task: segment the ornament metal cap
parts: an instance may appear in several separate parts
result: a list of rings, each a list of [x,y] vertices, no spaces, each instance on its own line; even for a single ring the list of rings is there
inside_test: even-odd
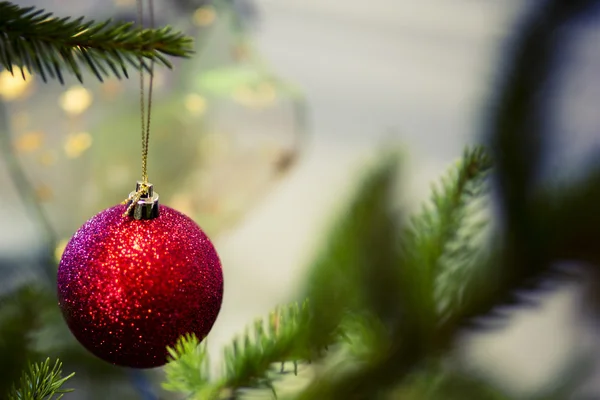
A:
[[[148,220],[153,219],[159,216],[159,203],[158,201],[159,197],[158,193],[155,193],[153,189],[153,185],[149,183],[145,183],[141,181],[137,181],[136,186],[136,190],[130,193],[126,204],[128,208],[130,216],[137,220]],[[143,188],[147,190],[140,195]],[[130,206],[135,201],[135,205],[132,207]]]

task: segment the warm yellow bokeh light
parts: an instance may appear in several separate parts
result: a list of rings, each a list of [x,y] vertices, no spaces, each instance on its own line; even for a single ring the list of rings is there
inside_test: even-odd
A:
[[[217,15],[215,10],[213,6],[208,5],[199,8],[194,12],[193,17],[193,21],[195,25],[200,26],[207,26],[213,23]]]
[[[25,80],[19,70],[14,70],[14,75],[7,70],[0,72],[0,97],[6,101],[11,101],[19,98],[25,95],[28,88],[33,82],[33,78],[29,73],[25,72]]]
[[[60,96],[59,101],[60,107],[68,114],[74,116],[81,114],[91,105],[93,98],[91,92],[82,86],[77,85],[71,87]]]
[[[15,150],[19,153],[29,153],[34,151],[40,148],[43,141],[44,133],[39,131],[33,131],[20,135],[14,139],[14,144]]]
[[[207,106],[207,102],[205,98],[197,94],[188,94],[185,99],[185,107],[191,115],[202,115],[205,113]]]
[[[61,259],[64,252],[69,241],[69,239],[63,239],[56,246],[54,255],[56,260],[56,262],[60,262]]]
[[[64,148],[65,153],[68,158],[76,158],[80,156],[84,152],[91,147],[92,143],[92,137],[89,133],[85,132],[79,132],[81,133],[72,134],[68,135],[67,139],[65,143]]]

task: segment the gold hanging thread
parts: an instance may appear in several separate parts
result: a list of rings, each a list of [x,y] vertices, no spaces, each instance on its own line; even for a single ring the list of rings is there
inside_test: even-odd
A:
[[[148,177],[147,168],[150,130],[152,102],[153,81],[154,69],[154,59],[150,60],[149,74],[150,72],[148,92],[146,102],[144,71],[147,68],[142,56],[139,57],[140,79],[140,103],[141,125],[142,159],[142,179],[134,196],[125,200],[124,203],[130,203],[123,216],[130,215],[131,211],[142,197],[148,195],[150,186],[148,182]],[[143,29],[143,19],[144,13],[143,0],[137,0],[137,15],[139,24]],[[154,13],[153,0],[149,0],[150,28],[154,28]]]
[[[148,183],[147,164],[150,130],[150,119],[152,103],[153,76],[154,74],[154,60],[150,60],[150,73],[148,93],[148,100],[147,115],[146,113],[144,89],[145,88],[144,73],[145,64],[142,57],[139,58],[140,66],[140,98],[141,120],[142,148],[142,182]],[[138,17],[140,25],[143,26],[143,17],[144,13],[143,6],[143,0],[137,0],[138,12]],[[149,0],[150,28],[154,28],[154,18],[153,1]]]

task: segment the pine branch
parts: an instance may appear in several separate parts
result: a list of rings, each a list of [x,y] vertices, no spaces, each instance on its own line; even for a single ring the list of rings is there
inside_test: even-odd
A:
[[[332,399],[336,398],[353,399],[368,398],[384,392],[413,371],[426,359],[437,354],[437,335],[440,317],[437,306],[441,301],[436,285],[442,276],[448,273],[449,259],[461,259],[466,268],[472,266],[472,253],[468,243],[463,243],[464,237],[457,233],[464,229],[468,215],[467,208],[481,193],[483,180],[492,165],[484,148],[476,147],[465,151],[462,161],[442,182],[441,188],[434,188],[433,206],[425,206],[422,213],[413,218],[401,237],[394,236],[394,229],[399,229],[391,215],[389,199],[394,180],[390,163],[384,163],[365,182],[358,194],[353,207],[347,212],[343,232],[356,241],[347,244],[349,253],[333,248],[333,254],[344,256],[343,263],[328,267],[338,270],[338,275],[322,275],[328,272],[326,265],[316,270],[317,282],[326,282],[330,286],[342,285],[338,281],[343,278],[345,305],[350,308],[356,299],[365,299],[367,316],[354,316],[349,333],[363,345],[361,351],[363,355],[357,364],[362,366],[341,374],[339,367],[314,382],[300,395],[299,399]],[[460,289],[445,280],[449,293],[443,292],[447,297]],[[328,300],[332,298],[330,289],[316,292]],[[385,303],[389,312],[382,312]],[[321,306],[328,309],[325,300]]]
[[[392,210],[392,188],[396,185],[399,162],[398,154],[393,153],[382,156],[380,162],[368,171],[356,191],[350,205],[339,216],[325,242],[322,250],[311,267],[305,291],[305,297],[309,299],[310,317],[308,329],[307,344],[322,348],[338,341],[337,336],[341,333],[339,327],[349,313],[361,313],[366,309],[372,310],[386,325],[394,320],[400,311],[397,293],[399,282],[396,260],[398,227],[401,219]]]
[[[183,393],[194,398],[209,399],[217,398],[223,393],[227,393],[231,397],[235,396],[238,390],[244,388],[269,388],[275,393],[273,385],[273,367],[275,363],[281,363],[280,375],[284,370],[284,363],[291,360],[294,364],[294,372],[296,372],[297,360],[304,354],[297,346],[298,340],[306,321],[308,309],[306,303],[301,306],[294,304],[272,312],[268,320],[256,320],[252,331],[247,330],[241,338],[236,338],[230,346],[225,349],[225,375],[217,380],[211,380],[209,373],[209,364],[205,345],[199,345],[198,339],[193,336],[182,337],[175,348],[169,348],[171,360],[165,368],[167,381],[162,386],[167,390]]]
[[[551,75],[557,40],[556,34],[561,26],[597,4],[597,0],[554,0],[544,3],[533,13],[515,47],[514,58],[507,71],[506,80],[500,90],[500,101],[495,112],[491,139],[497,171],[495,175],[504,230],[495,241],[499,244],[493,253],[480,261],[464,291],[465,297],[460,308],[440,328],[439,349],[450,345],[455,334],[461,327],[477,318],[492,314],[498,306],[524,303],[515,291],[527,289],[539,289],[539,283],[550,271],[552,263],[561,259],[600,259],[597,251],[590,252],[589,243],[594,241],[597,228],[594,223],[596,206],[588,207],[594,202],[579,195],[600,192],[592,179],[588,185],[574,185],[553,196],[541,192],[536,178],[543,153],[545,136],[541,121],[538,97]],[[583,213],[590,213],[585,219],[573,218]]]
[[[570,260],[577,260],[590,265],[600,266],[600,249],[598,245],[598,239],[600,235],[600,204],[597,200],[600,196],[600,168],[596,168],[588,174],[582,182],[566,185],[546,191],[536,198],[532,209],[536,210],[537,220],[540,225],[539,231],[544,232],[548,237],[548,250],[555,259]]]
[[[510,400],[512,397],[495,387],[477,377],[467,371],[461,371],[454,368],[446,368],[437,362],[427,368],[409,377],[390,393],[388,399],[416,399],[439,400],[463,400],[467,399],[488,400]]]
[[[490,141],[494,159],[498,167],[495,178],[499,192],[499,204],[506,230],[507,247],[504,251],[507,265],[512,265],[516,275],[537,268],[544,269],[550,260],[550,245],[543,221],[539,221],[535,202],[539,189],[539,166],[545,155],[546,134],[544,124],[545,103],[540,100],[540,96],[552,76],[556,62],[557,33],[563,24],[567,24],[599,4],[598,0],[552,0],[540,4],[530,16],[515,44],[502,84],[498,89],[499,97],[492,115]]]
[[[355,399],[380,398],[420,368],[425,368],[426,360],[438,357],[448,350],[463,327],[475,318],[490,315],[496,307],[515,297],[515,292],[530,282],[536,283],[548,270],[556,250],[549,246],[561,242],[556,233],[549,234],[542,229],[550,226],[541,222],[539,216],[545,214],[551,220],[562,220],[577,212],[571,208],[560,216],[553,215],[557,208],[541,202],[543,214],[534,209],[537,199],[533,184],[538,160],[541,155],[536,110],[532,109],[536,94],[548,72],[550,51],[556,29],[591,1],[553,1],[544,3],[534,17],[517,49],[510,85],[506,85],[502,105],[496,114],[494,144],[499,167],[498,178],[501,200],[507,220],[506,229],[499,238],[497,252],[469,263],[470,275],[462,286],[449,286],[464,293],[463,299],[452,305],[453,313],[440,316],[436,306],[436,285],[446,269],[444,256],[456,257],[457,251],[470,257],[474,254],[456,233],[466,220],[466,204],[476,197],[468,188],[467,182],[478,183],[489,167],[489,161],[481,154],[467,152],[462,167],[434,198],[434,207],[426,210],[407,233],[404,252],[395,265],[379,263],[386,258],[379,253],[395,253],[386,240],[382,248],[374,246],[373,234],[380,229],[387,234],[387,227],[380,225],[387,215],[385,198],[390,186],[389,169],[383,168],[372,175],[363,186],[348,214],[334,234],[325,254],[315,265],[308,291],[311,301],[307,338],[317,343],[329,342],[348,312],[366,312],[370,314],[357,328],[344,327],[359,335],[351,336],[367,346],[360,351],[367,362],[354,364],[349,368],[329,370],[317,377],[298,399]],[[360,331],[373,317],[387,329],[388,341],[381,341],[381,334],[371,343]],[[580,194],[597,192],[595,185],[591,191],[582,191],[562,204],[573,206],[586,200]],[[395,285],[396,302],[386,309],[381,302]],[[375,265],[371,274],[383,273],[385,286],[379,287],[380,279],[367,279],[365,273],[371,265]],[[397,280],[390,265],[399,269],[402,279]],[[586,245],[577,252],[584,250],[587,257],[595,256]],[[382,353],[382,343],[390,346]],[[458,250],[450,244],[459,241]],[[474,173],[468,165],[477,165]],[[376,297],[377,289],[384,295]]]
[[[184,393],[187,396],[194,395],[198,398],[209,399],[215,397],[218,392],[210,383],[210,370],[209,359],[207,354],[206,343],[201,344],[197,337],[193,335],[185,335],[179,339],[174,348],[168,347],[169,357],[169,362],[165,367],[166,380],[162,385],[164,389],[174,392]],[[203,394],[202,398],[199,394]]]
[[[62,378],[62,364],[58,359],[51,368],[49,358],[42,363],[38,363],[30,364],[28,370],[23,373],[19,382],[19,387],[14,387],[8,396],[8,400],[58,400],[62,398],[64,394],[72,391],[72,389],[62,389],[63,384],[74,375],[74,373]]]
[[[133,22],[123,23],[84,21],[83,17],[75,19],[54,17],[52,13],[33,7],[20,7],[3,0],[0,4],[0,63],[13,74],[15,68],[19,68],[25,79],[25,69],[30,73],[40,75],[44,81],[48,79],[58,79],[62,84],[64,71],[75,75],[79,81],[83,81],[82,66],[87,67],[101,82],[104,77],[114,76],[120,79],[128,76],[128,65],[136,69],[144,68],[149,69],[148,60],[172,68],[167,56],[188,57],[191,53],[192,39],[168,27],[157,29],[144,29],[135,26]]]
[[[596,205],[588,207],[594,201],[578,196],[600,191],[593,178],[588,185],[574,185],[553,196],[540,192],[536,177],[544,147],[544,131],[540,123],[539,105],[537,97],[551,75],[557,40],[556,34],[561,26],[598,4],[597,0],[554,0],[544,3],[533,13],[520,40],[516,44],[514,59],[507,72],[507,80],[501,90],[501,101],[495,113],[492,140],[497,171],[496,178],[504,230],[495,241],[499,244],[493,252],[480,261],[464,291],[465,297],[459,309],[439,328],[438,349],[448,348],[459,330],[479,317],[490,316],[500,305],[523,304],[523,299],[518,297],[517,291],[539,289],[539,282],[550,272],[553,262],[566,259],[598,259],[598,251],[590,252],[587,244],[594,241],[597,228],[594,224]],[[571,245],[573,240],[587,242],[583,246]],[[586,219],[572,218],[590,211]],[[567,215],[578,222],[570,223],[565,219]],[[570,193],[573,189],[577,192],[574,197]]]
[[[0,353],[2,357],[0,364],[0,394],[8,392],[13,384],[19,377],[21,373],[28,365],[27,359],[34,358],[38,355],[33,345],[31,336],[39,325],[39,310],[45,304],[41,288],[35,285],[26,285],[15,290],[2,293],[0,300]]]
[[[417,216],[412,218],[410,226],[403,235],[403,261],[405,268],[417,270],[423,278],[421,282],[424,286],[423,293],[436,292],[435,298],[426,301],[434,301],[438,317],[446,315],[456,308],[473,263],[480,248],[475,240],[485,225],[485,221],[475,224],[469,224],[468,221],[474,210],[470,206],[487,191],[484,183],[492,165],[490,157],[484,147],[475,147],[465,149],[462,159],[456,167],[451,169],[438,185],[433,185],[431,203],[424,206],[422,212]]]
[[[305,356],[297,346],[298,340],[307,321],[308,306],[306,302],[301,306],[296,303],[284,308],[280,308],[271,313],[267,321],[257,320],[254,324],[252,331],[247,330],[242,338],[235,339],[230,347],[225,349],[225,375],[219,386],[226,388],[234,393],[239,389],[247,387],[267,387],[274,391],[272,378],[268,373],[272,371],[274,363],[281,363],[280,373],[284,371],[284,363],[290,361],[294,362],[294,373],[297,373],[297,362],[300,356]]]

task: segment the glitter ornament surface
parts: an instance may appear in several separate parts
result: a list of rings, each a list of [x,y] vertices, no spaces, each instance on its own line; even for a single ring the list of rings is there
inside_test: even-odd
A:
[[[119,205],[99,213],[79,229],[71,239],[64,252],[58,269],[58,301],[64,317],[72,333],[93,354],[113,364],[136,368],[150,368],[166,364],[166,347],[174,345],[181,334],[192,333],[203,339],[212,328],[221,307],[223,292],[223,276],[219,258],[211,242],[201,229],[189,217],[161,204],[159,217],[151,220],[138,220],[122,216],[126,205]]]

